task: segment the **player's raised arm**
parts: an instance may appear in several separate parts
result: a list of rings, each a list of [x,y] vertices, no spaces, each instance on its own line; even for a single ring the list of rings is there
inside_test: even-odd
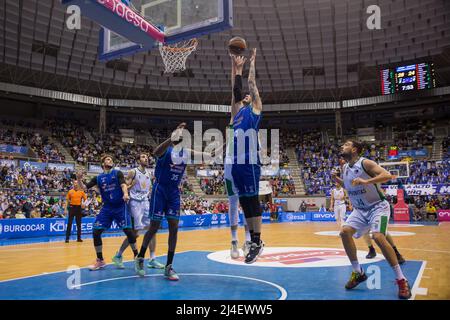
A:
[[[234,75],[232,83],[233,87],[233,92],[232,109],[231,116],[233,119],[243,105],[242,101],[244,97],[243,98],[242,87],[243,87],[242,82],[242,75],[244,66],[247,59],[242,56],[236,56],[232,55]]]
[[[250,94],[252,98],[252,102],[253,112],[259,115],[262,111],[262,103],[256,83],[256,66],[255,68],[256,61],[255,63],[256,57],[256,48],[254,48],[252,52],[252,55],[250,59],[250,65],[248,82],[249,90]]]
[[[365,170],[372,178],[366,180],[366,179],[357,178],[352,181],[353,186],[354,185],[363,185],[383,183],[390,181],[393,177],[389,172],[380,166],[375,162],[371,160],[365,159],[362,164]]]
[[[170,137],[154,149],[154,156],[158,158],[162,156],[166,151],[173,143],[174,141],[178,141],[182,135],[182,132],[186,125],[184,122],[179,125],[175,131],[173,131]]]

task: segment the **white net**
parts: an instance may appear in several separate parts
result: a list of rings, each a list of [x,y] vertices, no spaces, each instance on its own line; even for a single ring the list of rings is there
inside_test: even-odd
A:
[[[165,73],[172,73],[186,70],[186,62],[187,58],[192,52],[196,50],[198,43],[197,39],[191,39],[191,40],[180,42],[174,45],[160,45],[159,50],[165,66]]]

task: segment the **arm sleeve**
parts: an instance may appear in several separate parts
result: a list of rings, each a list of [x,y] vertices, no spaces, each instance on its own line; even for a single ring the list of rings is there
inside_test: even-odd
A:
[[[86,188],[89,189],[97,185],[97,177],[92,178],[86,185]]]
[[[241,102],[243,98],[242,95],[242,76],[240,75],[236,75],[235,77],[235,81],[233,89],[234,99],[235,97],[235,103]]]
[[[120,185],[125,184],[126,184],[125,178],[123,173],[122,171],[118,171],[117,175],[119,182]]]

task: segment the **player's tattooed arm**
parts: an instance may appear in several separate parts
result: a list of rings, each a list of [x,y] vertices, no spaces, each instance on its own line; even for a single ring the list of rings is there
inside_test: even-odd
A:
[[[130,170],[127,175],[125,180],[126,182],[127,187],[130,189],[135,185],[136,181],[137,180],[134,180],[136,172],[134,171],[136,170]]]
[[[372,178],[368,179],[357,178],[352,181],[353,186],[354,185],[363,185],[383,183],[390,181],[393,177],[389,172],[380,166],[375,162],[367,159],[363,161],[362,165],[364,169]]]
[[[154,156],[158,158],[165,154],[166,150],[172,145],[174,141],[178,141],[182,136],[183,129],[186,127],[186,123],[183,122],[173,131],[170,137],[154,149]]]
[[[256,83],[256,65],[255,67],[256,61],[256,48],[254,48],[252,52],[252,55],[250,59],[250,65],[248,82],[249,90],[250,94],[252,98],[252,102],[253,110],[256,114],[260,114],[262,111],[262,103],[258,89]]]

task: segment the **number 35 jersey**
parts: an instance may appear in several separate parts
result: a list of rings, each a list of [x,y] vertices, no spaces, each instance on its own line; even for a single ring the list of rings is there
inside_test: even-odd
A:
[[[352,181],[357,178],[360,178],[365,180],[373,178],[365,171],[364,164],[365,158],[361,157],[351,168],[348,163],[344,165],[343,174],[344,187],[347,191],[348,195],[353,207],[362,210],[367,210],[371,208],[378,203],[385,200],[384,194],[380,191],[380,187],[376,184],[362,185],[353,186]]]
[[[155,184],[159,184],[165,187],[170,188],[178,188],[182,180],[186,167],[188,159],[184,158],[183,149],[175,151],[173,147],[169,147],[166,151],[164,155],[157,159],[155,171]]]

